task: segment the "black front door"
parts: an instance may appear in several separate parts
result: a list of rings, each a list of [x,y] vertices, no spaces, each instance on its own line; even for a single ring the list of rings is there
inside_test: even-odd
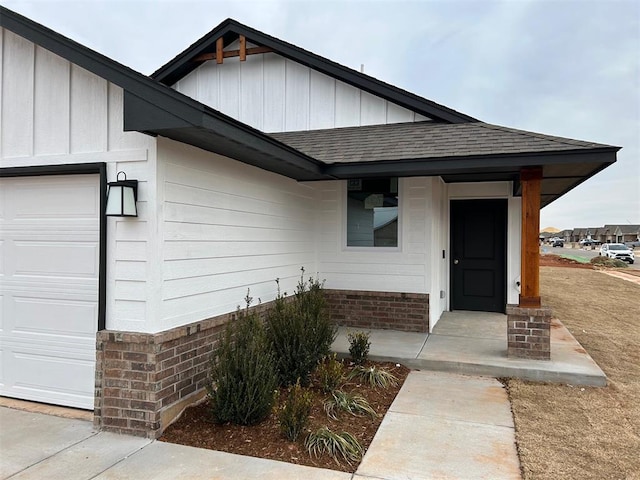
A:
[[[466,310],[500,312],[505,312],[506,302],[506,242],[507,220],[507,200],[451,200],[451,254],[450,258],[451,284],[451,310]]]

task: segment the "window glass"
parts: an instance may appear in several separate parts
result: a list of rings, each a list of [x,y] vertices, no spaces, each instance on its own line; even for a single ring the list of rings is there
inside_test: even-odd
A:
[[[347,180],[347,246],[370,247],[398,247],[398,178],[373,178],[371,179],[353,179]]]

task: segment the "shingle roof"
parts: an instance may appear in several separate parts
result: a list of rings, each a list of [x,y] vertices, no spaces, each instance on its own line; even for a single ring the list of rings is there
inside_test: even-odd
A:
[[[397,160],[526,153],[534,152],[539,153],[587,149],[610,148],[606,145],[535,133],[480,122],[457,124],[446,124],[431,122],[408,123],[294,132],[271,134],[272,137],[316,159],[330,164],[339,163],[371,162]]]

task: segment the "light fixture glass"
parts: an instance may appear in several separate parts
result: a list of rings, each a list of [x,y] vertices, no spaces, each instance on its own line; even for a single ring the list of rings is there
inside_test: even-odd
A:
[[[127,180],[125,172],[120,171],[117,175],[117,181],[108,183],[109,188],[105,216],[137,217],[137,210],[136,205],[138,180]],[[124,177],[124,180],[120,180],[121,173]]]

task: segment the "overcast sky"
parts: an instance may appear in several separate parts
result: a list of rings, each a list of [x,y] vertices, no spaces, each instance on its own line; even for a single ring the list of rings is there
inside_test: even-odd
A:
[[[460,1],[248,1],[137,1],[61,0],[17,1],[0,0],[1,4],[145,74],[151,73],[228,17],[357,70],[364,63],[365,73],[482,120],[510,127],[623,147],[616,163],[542,210],[541,227],[573,228],[619,223],[640,223],[640,0],[564,1],[560,0]]]

